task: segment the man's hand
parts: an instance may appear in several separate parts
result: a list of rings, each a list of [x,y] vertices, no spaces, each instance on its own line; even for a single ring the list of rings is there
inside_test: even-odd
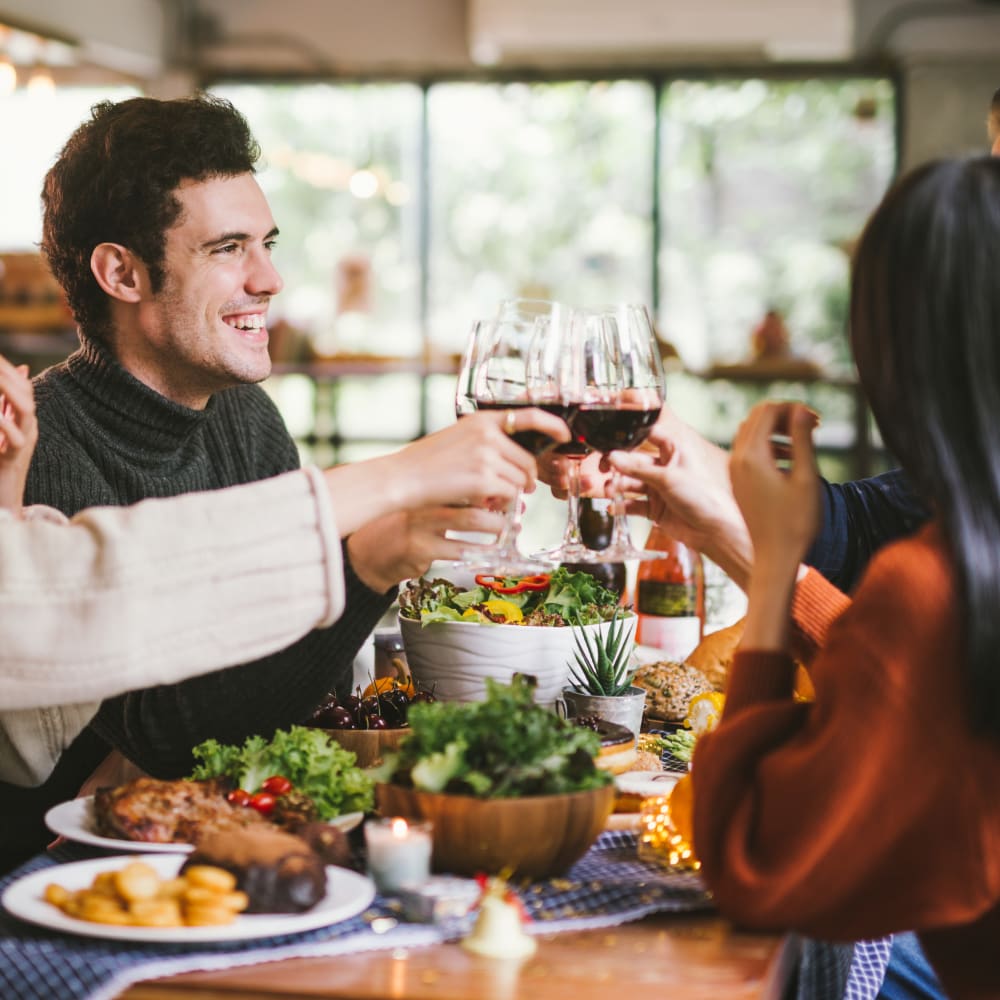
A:
[[[424,574],[434,560],[459,560],[472,545],[469,541],[446,538],[446,532],[478,532],[497,535],[504,525],[504,515],[475,507],[433,507],[390,514],[365,524],[351,535],[346,545],[354,572],[372,590],[381,593],[404,580]]]
[[[419,507],[436,504],[465,503],[478,507],[490,500],[492,506],[506,506],[519,490],[530,492],[534,489],[537,470],[534,456],[515,442],[511,434],[531,429],[541,431],[559,444],[570,440],[569,428],[562,419],[536,408],[517,409],[478,412],[462,418],[456,424],[420,439],[386,460],[394,463],[397,477],[402,469],[410,470],[408,477],[408,502],[399,506]]]
[[[478,412],[462,418],[456,424],[422,438],[392,454],[328,469],[324,473],[335,518],[342,535],[349,535],[372,518],[402,510],[414,510],[441,505],[506,509],[519,491],[531,492],[535,487],[536,465],[534,456],[515,442],[513,435],[526,430],[538,430],[560,444],[570,440],[569,428],[562,419],[534,407],[530,408]]]

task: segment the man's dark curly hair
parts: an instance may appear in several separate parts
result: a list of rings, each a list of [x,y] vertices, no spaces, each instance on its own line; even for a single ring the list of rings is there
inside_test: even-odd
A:
[[[177,222],[182,208],[174,193],[182,181],[234,176],[254,171],[260,152],[244,117],[225,99],[201,95],[177,100],[135,98],[116,103],[102,102],[92,107],[91,118],[76,129],[45,178],[42,194],[44,212],[42,249],[57,280],[62,284],[77,323],[89,335],[106,339],[110,331],[110,303],[91,272],[90,259],[95,246],[105,242],[122,244],[147,265],[154,292],[162,288],[166,231]]]

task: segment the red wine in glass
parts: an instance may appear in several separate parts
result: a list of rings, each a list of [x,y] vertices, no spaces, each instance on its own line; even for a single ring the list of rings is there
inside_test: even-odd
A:
[[[507,403],[500,403],[492,401],[478,401],[477,408],[484,411],[513,410],[534,407],[543,410],[561,418],[571,427],[577,408],[575,404],[566,404],[555,402],[543,402],[537,403],[522,401]],[[511,439],[534,455],[539,455],[553,446],[554,442],[552,438],[543,432],[531,429],[514,432]]]
[[[646,440],[663,407],[658,406],[647,409],[623,409],[605,405],[581,405],[571,426],[575,439],[604,454],[616,450],[631,450]]]

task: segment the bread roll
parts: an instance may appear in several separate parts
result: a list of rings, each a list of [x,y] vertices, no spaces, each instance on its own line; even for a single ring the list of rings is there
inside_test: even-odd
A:
[[[717,691],[724,691],[726,687],[736,649],[742,637],[745,619],[741,619],[732,625],[707,636],[689,656],[687,662],[704,672]],[[794,694],[796,699],[802,701],[812,701],[816,697],[811,679],[804,665],[800,661],[797,665]]]
[[[707,635],[687,658],[687,662],[698,669],[708,678],[714,690],[724,691],[726,686],[736,648],[742,636],[745,619],[741,619],[732,625]]]
[[[689,664],[665,660],[641,666],[634,676],[633,683],[647,691],[645,710],[648,717],[652,719],[679,722],[685,718],[691,699],[696,695],[712,691],[712,684],[703,672]]]

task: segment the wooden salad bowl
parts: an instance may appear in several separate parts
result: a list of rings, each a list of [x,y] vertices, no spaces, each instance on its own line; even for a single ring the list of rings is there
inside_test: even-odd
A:
[[[378,730],[344,729],[324,729],[326,733],[343,747],[356,754],[356,765],[361,768],[367,768],[379,763],[383,760],[385,753],[396,750],[404,738],[412,731],[408,728]]]
[[[584,854],[604,828],[614,806],[614,785],[577,793],[504,799],[486,799],[418,791],[387,783],[376,785],[376,804],[381,815],[431,820],[433,827],[432,869],[461,875],[494,874],[510,868],[516,876],[536,878],[562,874]]]

